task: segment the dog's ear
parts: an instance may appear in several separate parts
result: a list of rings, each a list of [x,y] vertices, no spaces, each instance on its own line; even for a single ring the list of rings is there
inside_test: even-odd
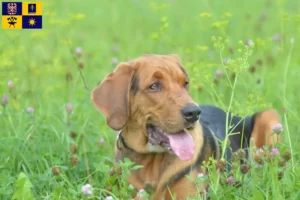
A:
[[[120,63],[117,67],[112,73],[108,74],[98,87],[95,88],[92,92],[92,100],[95,106],[105,115],[108,126],[115,130],[120,130],[124,127],[128,120],[129,116],[129,93],[130,87],[135,70],[133,68],[129,63]]]
[[[189,76],[186,69],[183,67],[181,60],[179,56],[175,54],[169,54],[168,57],[177,63],[180,68],[186,76],[189,81]]]
[[[179,56],[175,54],[171,54],[167,55],[167,56],[179,64],[181,64],[181,61]]]

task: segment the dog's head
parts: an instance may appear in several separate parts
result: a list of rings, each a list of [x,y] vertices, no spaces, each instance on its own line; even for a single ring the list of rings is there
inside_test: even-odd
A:
[[[194,145],[193,140],[190,134],[198,122],[200,114],[200,109],[188,93],[189,78],[185,70],[181,65],[179,58],[175,55],[146,55],[128,62],[119,64],[113,72],[107,75],[100,85],[93,90],[92,95],[92,100],[94,104],[106,117],[108,126],[115,130],[119,130],[123,129],[126,138],[125,139],[129,146],[138,152],[143,152],[146,148],[148,152],[172,151],[183,160],[191,159],[193,152]]]

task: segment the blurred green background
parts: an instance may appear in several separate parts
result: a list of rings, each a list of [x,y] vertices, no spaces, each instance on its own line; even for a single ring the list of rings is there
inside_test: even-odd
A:
[[[88,165],[96,187],[103,188],[107,181],[105,170],[112,162],[114,132],[105,125],[104,117],[93,106],[90,100],[90,92],[119,62],[129,60],[145,54],[179,54],[192,79],[191,95],[200,103],[213,104],[226,108],[229,102],[231,91],[226,78],[216,78],[217,69],[225,73],[221,62],[242,57],[238,52],[240,40],[246,44],[254,43],[253,54],[248,58],[249,68],[240,74],[234,98],[233,111],[243,113],[250,110],[254,112],[268,108],[276,108],[283,118],[283,106],[286,111],[289,130],[295,155],[299,163],[299,133],[300,91],[299,87],[300,71],[300,49],[298,45],[300,38],[300,1],[292,0],[227,0],[223,1],[215,0],[186,1],[182,0],[155,1],[129,0],[63,0],[44,0],[43,5],[43,30],[0,30],[0,96],[8,95],[8,102],[0,108],[0,199],[8,199],[16,190],[15,182],[20,172],[27,173],[33,185],[33,194],[39,199],[48,199],[55,194],[68,193],[67,198],[71,199],[80,196],[80,188],[87,180],[86,170]],[[224,49],[221,57],[212,40],[213,36],[228,39],[228,43]],[[69,148],[73,143],[78,145],[77,154],[78,162],[74,167],[70,161],[71,152]],[[51,168],[57,165],[64,174],[63,178],[53,177]],[[9,90],[8,83],[11,79],[14,86],[13,90]],[[70,112],[65,109],[68,102],[73,106]],[[34,108],[34,113],[27,113],[28,106]],[[82,56],[76,54],[76,48],[81,48]],[[288,66],[287,78],[284,82],[284,72]],[[234,76],[232,72],[228,71],[230,79]],[[289,143],[286,133],[284,142]]]

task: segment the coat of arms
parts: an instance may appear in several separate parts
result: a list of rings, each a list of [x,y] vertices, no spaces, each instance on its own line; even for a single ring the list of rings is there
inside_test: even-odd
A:
[[[17,4],[15,3],[8,3],[7,6],[7,11],[9,15],[15,15],[17,12]]]

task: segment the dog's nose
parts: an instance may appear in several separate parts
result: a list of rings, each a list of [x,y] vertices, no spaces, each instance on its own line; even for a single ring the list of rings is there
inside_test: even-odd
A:
[[[201,111],[199,107],[200,106],[194,105],[188,105],[184,107],[181,110],[181,112],[183,116],[187,122],[191,122],[192,123],[197,121],[197,119],[198,121],[201,113]]]

